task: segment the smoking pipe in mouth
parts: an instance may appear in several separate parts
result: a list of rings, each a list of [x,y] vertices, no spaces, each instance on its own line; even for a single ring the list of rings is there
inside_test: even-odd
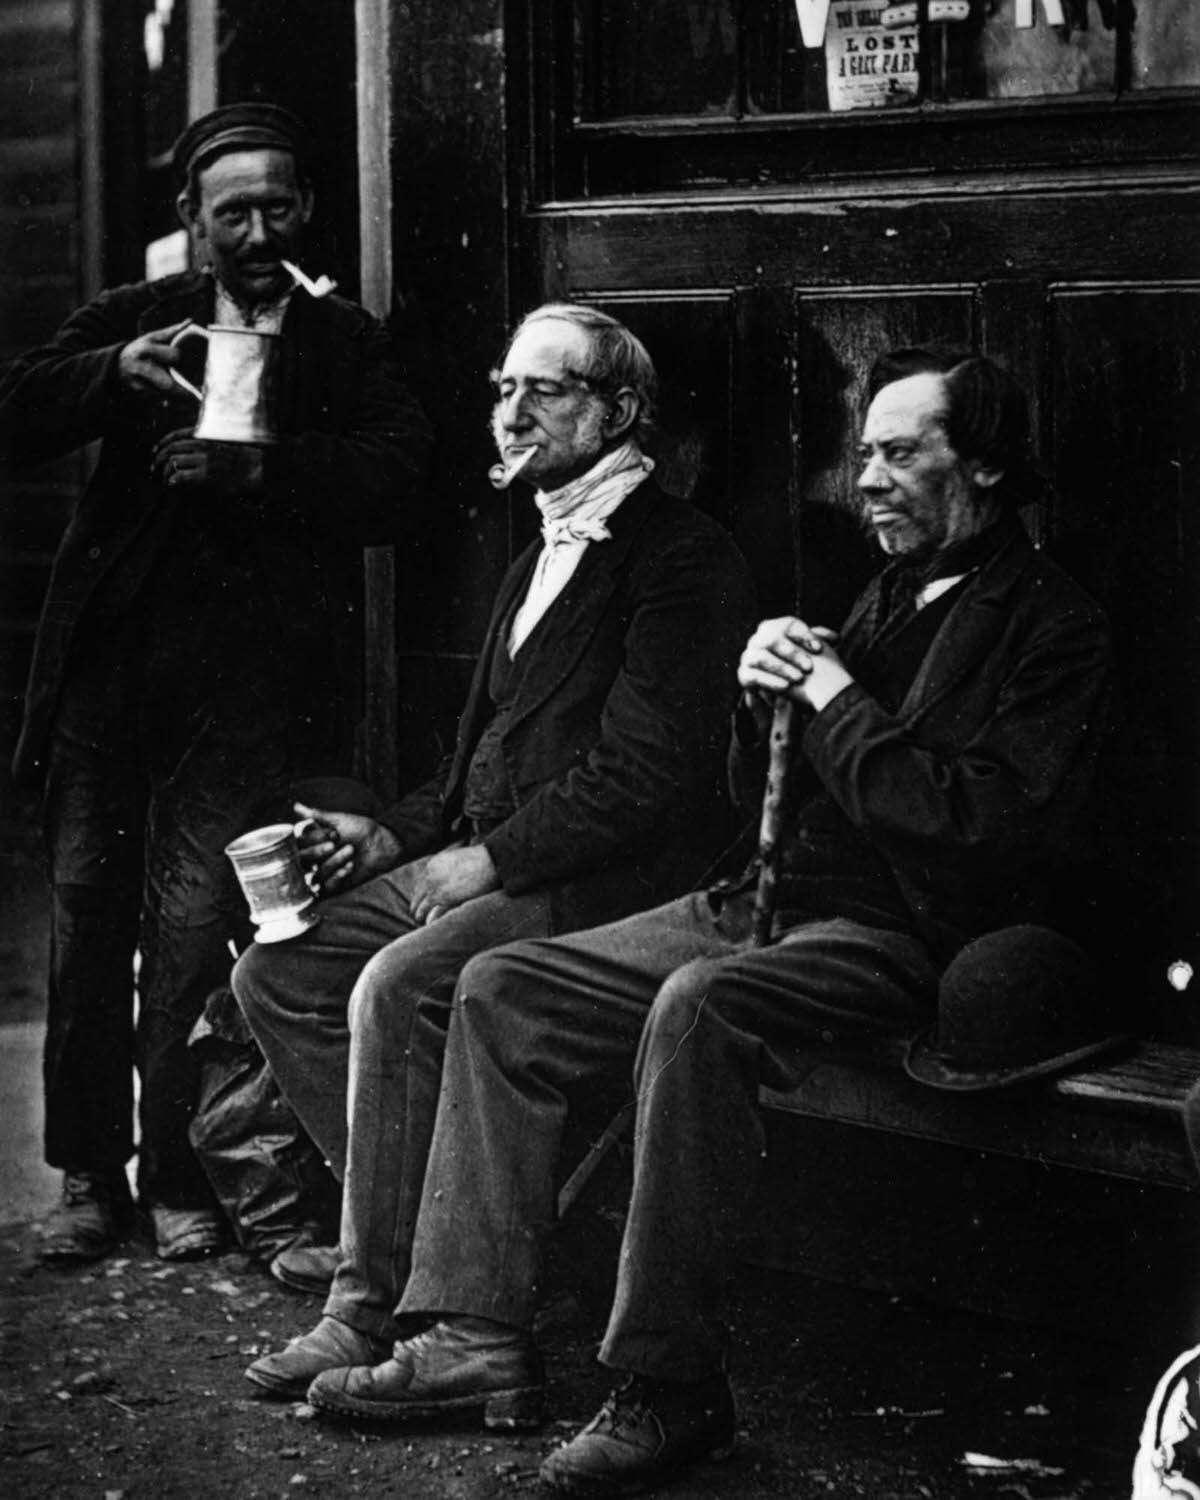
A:
[[[511,463],[497,463],[488,470],[488,480],[495,489],[502,490],[508,488],[524,466],[533,456],[537,449],[530,447],[521,450]]]

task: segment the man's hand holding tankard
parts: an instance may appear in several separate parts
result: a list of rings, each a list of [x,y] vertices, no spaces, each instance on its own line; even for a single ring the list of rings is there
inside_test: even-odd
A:
[[[170,369],[180,363],[181,357],[172,341],[190,322],[186,320],[161,329],[152,330],[124,345],[118,356],[117,367],[118,378],[122,386],[134,393],[158,392],[169,395],[177,389],[169,374]]]
[[[389,828],[366,815],[323,810],[296,803],[295,810],[305,822],[297,833],[302,863],[313,874],[320,896],[333,895],[352,888],[394,867],[399,858],[399,841]]]

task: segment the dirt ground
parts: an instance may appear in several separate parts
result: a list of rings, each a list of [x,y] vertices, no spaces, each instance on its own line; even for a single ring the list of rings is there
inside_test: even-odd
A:
[[[548,1301],[538,1330],[550,1377],[550,1418],[541,1433],[511,1440],[459,1423],[431,1432],[342,1428],[318,1421],[304,1404],[261,1400],[241,1372],[250,1361],[315,1323],[321,1304],[281,1289],[240,1251],[181,1268],[157,1262],[144,1224],[112,1258],[93,1267],[53,1271],[37,1264],[36,1214],[0,1201],[0,1479],[1,1500],[291,1500],[300,1496],[468,1500],[542,1493],[535,1473],[543,1455],[594,1413],[608,1386],[596,1360],[621,1225],[619,1181],[597,1185],[552,1246]],[[1069,1334],[1049,1321],[956,1310],[948,1301],[863,1290],[837,1280],[743,1268],[734,1301],[732,1370],[739,1404],[740,1447],[729,1463],[700,1467],[669,1488],[674,1500],[838,1500],[1124,1500],[1146,1402],[1160,1373],[1184,1345],[1179,1318],[1168,1318],[1166,1333],[1145,1331],[1157,1286],[1181,1286],[1184,1272],[1168,1265],[1150,1292],[1115,1296],[1089,1275],[1089,1245],[1126,1238],[1134,1220],[1146,1245],[1164,1240],[1137,1204],[1090,1221],[1084,1200],[1070,1208],[1083,1249],[1055,1252],[1069,1296],[1085,1309]],[[903,1180],[903,1209],[866,1197],[862,1170],[836,1162],[838,1237],[825,1259],[835,1265],[898,1262],[916,1252],[941,1273],[948,1260],[981,1254],[977,1241],[955,1248],[926,1211],[913,1213],[915,1157],[899,1157],[877,1174]],[[10,863],[0,877],[0,1039],[39,1020],[45,933],[36,870]],[[994,1187],[986,1194],[1010,1282],[1014,1221]],[[32,1062],[15,1084],[32,1119],[39,1083]],[[1027,1226],[1038,1250],[1024,1288],[1041,1280],[1042,1231]],[[937,1196],[946,1168],[936,1160],[927,1168]],[[1056,1196],[1055,1239],[1069,1210]],[[1041,1300],[1062,1300],[1055,1286]]]
[[[95,1267],[52,1271],[36,1265],[32,1230],[14,1226],[0,1244],[0,1283],[4,1304],[1,1494],[16,1500],[249,1500],[307,1495],[466,1500],[542,1492],[535,1473],[542,1455],[593,1413],[606,1388],[594,1359],[606,1294],[602,1275],[590,1289],[561,1275],[539,1329],[552,1385],[551,1419],[540,1434],[511,1439],[458,1423],[433,1431],[345,1429],[316,1420],[307,1405],[260,1400],[241,1372],[249,1361],[315,1321],[320,1304],[280,1289],[240,1252],[178,1268],[154,1260],[144,1229],[113,1258]],[[736,1301],[734,1366],[742,1434],[733,1460],[697,1469],[669,1490],[676,1500],[786,1500],[855,1495],[877,1500],[1124,1500],[1145,1401],[1166,1360],[1159,1355],[948,1311],[790,1275],[746,1270]],[[598,1216],[579,1227],[575,1241],[606,1252],[615,1246],[615,1227]]]

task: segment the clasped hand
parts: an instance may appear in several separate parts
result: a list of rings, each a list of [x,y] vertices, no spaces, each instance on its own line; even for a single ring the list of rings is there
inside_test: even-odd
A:
[[[751,637],[739,661],[738,682],[747,693],[771,698],[784,694],[819,711],[853,681],[834,648],[838,632],[822,626],[811,627],[795,616],[762,621]]]

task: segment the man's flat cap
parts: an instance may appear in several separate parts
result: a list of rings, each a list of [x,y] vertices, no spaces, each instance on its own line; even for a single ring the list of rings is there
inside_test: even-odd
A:
[[[172,156],[174,168],[181,179],[187,177],[195,168],[228,151],[269,148],[289,151],[301,162],[306,160],[308,152],[307,134],[301,121],[289,111],[280,106],[268,103],[248,102],[222,106],[202,116],[187,126],[174,145]]]

